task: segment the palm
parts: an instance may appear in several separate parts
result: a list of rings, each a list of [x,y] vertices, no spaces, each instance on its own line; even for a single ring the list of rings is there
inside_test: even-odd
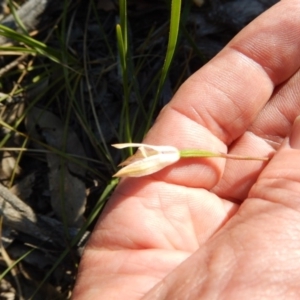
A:
[[[190,164],[191,172],[194,167],[201,169],[201,164],[193,165],[191,160],[178,163],[178,167],[168,168],[154,175],[136,179],[127,179],[123,180],[109,202],[90,241],[90,248],[95,249],[123,250],[116,253],[115,262],[122,266],[118,271],[118,275],[129,272],[135,275],[133,279],[131,275],[129,281],[125,280],[123,284],[128,288],[128,299],[134,299],[134,295],[140,295],[146,292],[156,283],[195,251],[220,229],[225,222],[234,214],[238,206],[231,201],[221,199],[214,193],[202,188],[188,187],[175,183],[171,183],[173,178],[178,178],[179,169]],[[225,162],[221,159],[201,159],[202,163],[209,163],[211,168],[216,168],[216,174],[211,176],[212,187]],[[89,260],[90,266],[97,266],[97,272],[100,277],[106,271],[101,268],[102,260],[106,261],[106,256],[102,256],[100,251],[99,257],[95,257],[95,261]],[[263,163],[257,162],[227,161],[229,165],[238,165],[245,164],[244,170],[249,170],[248,166],[255,165],[259,168]],[[208,179],[198,175],[196,182],[200,187],[203,183],[207,187]],[[236,178],[227,178],[225,175],[224,180],[233,182]],[[224,193],[228,192],[224,188]]]
[[[90,240],[81,264],[81,272],[76,292],[78,297],[82,294],[82,299],[97,299],[101,295],[106,299],[139,299],[168,274],[193,253],[206,249],[211,249],[213,243],[222,249],[221,242],[224,238],[218,238],[220,232],[225,235],[223,228],[230,229],[241,216],[246,219],[245,224],[252,224],[253,220],[246,217],[256,215],[255,220],[260,224],[264,218],[260,215],[266,204],[259,201],[245,201],[243,207],[239,209],[239,204],[245,200],[251,188],[252,197],[258,197],[261,189],[252,187],[265,166],[263,162],[247,161],[233,161],[222,159],[185,159],[151,176],[123,180],[110,200],[97,225]],[[256,21],[231,42],[229,46],[212,61],[195,74],[181,87],[168,107],[164,110],[147,136],[145,142],[151,144],[176,146],[180,149],[187,148],[201,148],[214,151],[229,152],[243,155],[264,156],[274,151],[290,131],[292,122],[300,111],[298,96],[295,92],[298,84],[299,72],[296,72],[300,64],[298,52],[300,45],[299,33],[295,39],[289,37],[290,27],[284,33],[279,22],[272,23],[279,18],[285,18],[295,22],[296,28],[298,11],[293,6],[294,1],[281,1],[278,6]],[[275,47],[266,48],[265,34],[270,33],[270,27],[274,33],[273,39]],[[283,164],[283,160],[292,155],[288,150],[283,150],[283,156],[272,164]],[[251,240],[251,234],[249,239],[241,244],[246,249]],[[274,86],[285,82],[280,88],[274,91]],[[276,176],[275,171],[270,170],[268,176]],[[285,50],[289,51],[287,60]]]

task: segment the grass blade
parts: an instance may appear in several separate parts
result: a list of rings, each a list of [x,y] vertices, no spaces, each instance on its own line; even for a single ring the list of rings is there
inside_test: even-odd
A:
[[[179,32],[180,23],[181,7],[181,0],[172,0],[171,5],[170,27],[167,51],[163,67],[162,68],[160,79],[155,98],[152,105],[145,132],[149,130],[154,115],[155,109],[157,105],[158,99],[160,95],[170,68],[172,61],[176,48]]]
[[[120,139],[130,142],[132,138],[131,131],[131,127],[129,105],[130,92],[129,85],[128,75],[129,71],[127,61],[128,63],[128,36],[127,13],[127,0],[120,0],[119,4],[120,6],[120,24],[117,25],[116,30],[118,47],[122,73],[124,97],[123,101],[120,131]],[[132,149],[129,149],[130,154],[132,154]]]

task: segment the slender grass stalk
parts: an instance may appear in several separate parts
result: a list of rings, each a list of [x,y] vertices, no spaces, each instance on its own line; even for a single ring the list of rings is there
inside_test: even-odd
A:
[[[111,45],[108,40],[105,32],[101,21],[97,12],[97,9],[95,1],[97,0],[92,0],[91,3],[96,20],[100,30],[101,35],[104,39],[106,46],[109,52],[109,54],[112,58],[113,60],[115,57],[115,55],[111,46]]]
[[[128,76],[129,72],[128,65],[128,31],[127,8],[127,0],[119,0],[120,14],[120,24],[117,24],[116,28],[117,42],[122,72],[122,76],[123,90],[124,94],[123,99],[122,113],[120,131],[120,138],[125,138],[125,140],[131,141],[132,138],[130,117],[129,104],[130,93]],[[130,154],[132,154],[132,149],[129,149]]]
[[[8,187],[12,187],[13,185],[13,183],[15,179],[17,167],[20,165],[21,158],[23,157],[23,153],[24,152],[20,151],[17,156],[16,162],[14,168],[13,172],[9,181]],[[23,142],[22,146],[20,147],[24,148],[28,142],[29,139],[27,137]]]
[[[19,263],[30,254],[35,250],[34,248],[28,251],[28,252],[21,256],[11,264],[10,265],[9,267],[0,274],[0,282],[12,269],[13,268],[19,264],[17,263]]]
[[[14,5],[11,0],[8,0],[8,5],[11,12],[15,20],[19,27],[22,31],[24,35],[28,35],[28,32],[25,27],[22,21],[19,17],[19,15],[18,15],[14,6]]]
[[[83,54],[84,60],[83,60],[86,85],[91,88],[88,88],[89,101],[92,112],[98,133],[100,137],[103,151],[104,155],[106,159],[115,170],[116,166],[114,161],[108,148],[108,145],[106,144],[104,134],[99,122],[95,106],[94,99],[92,91],[92,84],[90,82],[89,76],[88,63],[87,58],[88,60],[87,38],[88,21],[91,14],[91,10],[93,7],[91,3],[88,7],[88,12],[85,26],[85,30],[83,46]]]
[[[185,149],[179,151],[180,153],[180,158],[200,158],[217,157],[229,159],[240,160],[254,160],[265,161],[269,160],[269,157],[259,157],[245,156],[239,155],[227,154],[219,152],[212,152],[207,150],[199,149]]]
[[[165,81],[167,77],[175,51],[177,43],[179,32],[180,19],[181,5],[181,0],[172,0],[171,3],[170,29],[168,42],[167,51],[159,82],[156,94],[151,107],[148,120],[146,127],[146,131],[148,131],[154,116],[155,108],[156,110],[158,100],[161,94]]]
[[[43,43],[34,39],[30,37],[19,33],[5,26],[0,24],[0,35],[4,36],[10,39],[23,43],[29,47],[35,50],[36,54],[39,54],[44,56],[55,62],[60,63],[61,60],[59,52],[52,48],[51,48]],[[5,47],[1,47],[0,49],[4,51]]]

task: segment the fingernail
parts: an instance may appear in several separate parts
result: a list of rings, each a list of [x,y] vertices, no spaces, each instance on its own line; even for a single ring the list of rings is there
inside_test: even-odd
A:
[[[296,149],[300,149],[300,116],[298,116],[295,120],[293,125],[292,130],[290,134],[289,141],[290,147]]]

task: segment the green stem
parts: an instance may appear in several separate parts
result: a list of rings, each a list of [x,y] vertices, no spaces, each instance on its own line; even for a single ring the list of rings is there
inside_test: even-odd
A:
[[[265,161],[269,160],[269,157],[258,157],[244,156],[221,153],[213,152],[207,150],[199,149],[186,149],[184,150],[180,150],[180,157],[183,158],[195,158],[200,157],[204,158],[211,157],[218,157],[230,159],[241,160],[254,160]]]

